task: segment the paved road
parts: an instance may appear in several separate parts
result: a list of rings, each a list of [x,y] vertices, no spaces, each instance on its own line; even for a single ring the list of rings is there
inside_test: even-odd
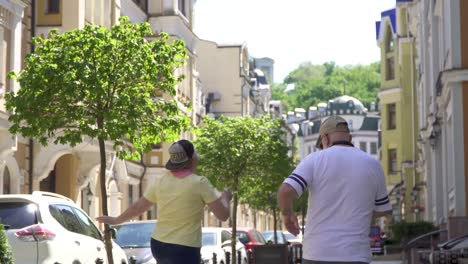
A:
[[[378,261],[372,261],[371,264],[401,264],[402,262],[403,261],[390,260],[382,261],[384,260],[380,260]]]

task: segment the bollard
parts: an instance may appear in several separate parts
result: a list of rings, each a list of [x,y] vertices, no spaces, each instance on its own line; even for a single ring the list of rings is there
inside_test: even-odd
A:
[[[213,264],[217,264],[217,254],[213,252],[213,259],[212,257]]]
[[[239,264],[242,264],[242,256],[240,251],[238,251],[237,254],[237,261],[238,259],[237,263]]]

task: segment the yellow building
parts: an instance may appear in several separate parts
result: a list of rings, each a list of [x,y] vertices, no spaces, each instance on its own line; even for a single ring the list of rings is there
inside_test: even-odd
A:
[[[425,203],[421,190],[421,180],[415,167],[418,158],[417,143],[418,126],[417,128],[416,75],[414,64],[415,51],[414,40],[408,33],[407,9],[404,4],[397,4],[396,8],[382,12],[381,21],[377,21],[377,36],[378,44],[381,50],[381,86],[378,94],[381,112],[381,146],[380,153],[381,161],[386,177],[390,197],[394,210],[394,220],[399,221],[403,220],[414,221],[420,220],[424,209],[421,205]]]

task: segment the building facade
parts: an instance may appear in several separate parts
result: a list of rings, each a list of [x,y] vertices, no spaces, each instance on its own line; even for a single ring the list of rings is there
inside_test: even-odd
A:
[[[9,71],[19,72],[23,58],[32,51],[31,37],[38,36],[48,37],[48,31],[54,28],[61,32],[82,28],[87,24],[95,24],[109,27],[118,22],[119,16],[129,16],[131,23],[148,22],[155,33],[166,32],[170,37],[184,40],[188,55],[186,64],[176,70],[176,75],[185,75],[183,81],[178,85],[175,97],[179,102],[191,103],[192,109],[187,109],[180,103],[180,109],[191,117],[192,125],[198,126],[206,112],[206,100],[213,94],[220,94],[217,88],[229,90],[231,86],[210,86],[209,80],[204,91],[201,73],[197,68],[197,59],[202,58],[201,54],[196,51],[199,46],[203,54],[203,42],[192,32],[194,0],[148,1],[126,0],[107,0],[103,1],[83,0],[44,0],[30,1],[0,1],[0,11],[2,15],[0,36],[4,38],[0,52],[1,64],[0,135],[2,139],[0,173],[1,193],[30,193],[38,190],[58,193],[75,200],[92,218],[101,213],[101,197],[98,177],[100,164],[99,149],[97,141],[87,140],[75,147],[54,144],[51,140],[47,146],[42,146],[32,139],[13,136],[8,132],[9,124],[3,96],[5,92],[19,89],[18,83],[5,77]],[[106,144],[107,161],[106,176],[109,211],[109,215],[118,215],[141,196],[144,190],[152,183],[154,176],[165,172],[164,164],[168,161],[167,151],[170,143],[161,142],[156,145],[138,161],[121,160],[117,158],[111,144]],[[251,76],[249,76],[249,57],[245,44],[234,47],[225,47],[229,54],[220,54],[218,63],[205,74],[213,76],[217,67],[224,65],[222,61],[237,59],[233,67],[224,68],[219,74],[226,76],[236,76],[238,82],[237,91],[232,97],[223,96],[224,104],[237,106],[236,113],[247,115],[255,109],[251,94]],[[253,223],[264,229],[272,227],[272,218],[268,213],[243,210],[252,217],[239,214],[239,225]],[[213,215],[206,210],[204,220],[205,225],[218,225]],[[154,206],[143,218],[156,218],[156,211]],[[194,139],[194,135],[189,132],[183,132],[179,138]],[[211,109],[223,109],[224,105],[218,104]],[[244,94],[242,102],[235,95]],[[211,56],[218,53],[206,53],[204,56]]]
[[[415,0],[407,3],[409,9],[410,27],[410,33],[414,36],[416,45],[417,90],[419,118],[417,119],[419,127],[419,141],[418,148],[420,155],[417,164],[426,186],[426,219],[442,227],[447,227],[449,239],[467,233],[468,217],[468,169],[466,165],[468,160],[468,99],[468,29],[468,2],[463,0],[444,1],[440,0],[431,1]]]
[[[425,210],[424,203],[425,199],[423,179],[416,169],[416,162],[418,158],[417,143],[418,123],[416,87],[416,70],[414,65],[415,49],[414,39],[409,32],[408,16],[409,17],[407,5],[399,2],[395,8],[382,12],[380,21],[376,22],[377,36],[377,43],[381,51],[381,86],[378,94],[381,112],[381,145],[380,149],[381,157],[381,163],[383,167],[389,189],[390,198],[393,208],[393,217],[396,222],[403,221],[416,221],[422,219]]]
[[[299,146],[299,157],[301,160],[312,152],[318,151],[315,145],[319,135],[320,123],[330,116],[335,115],[341,115],[348,123],[352,137],[352,141],[355,147],[359,148],[373,157],[378,158],[378,127],[380,119],[376,112],[369,112],[360,101],[353,97],[344,95],[328,101],[328,103],[320,103],[316,106],[309,107],[307,113],[302,109],[297,109],[293,112],[288,113],[287,122],[299,124],[298,136]]]

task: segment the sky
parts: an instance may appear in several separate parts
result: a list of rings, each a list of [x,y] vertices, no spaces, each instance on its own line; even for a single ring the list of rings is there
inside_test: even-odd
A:
[[[380,60],[380,52],[377,46],[375,27],[375,22],[381,20],[381,12],[395,7],[395,0],[292,0],[284,1],[276,0],[197,0],[194,9],[194,31],[198,37],[220,43],[240,44],[246,43],[250,56],[259,58],[268,57],[274,59],[274,82],[279,83],[292,71],[305,61],[314,64],[320,64],[333,61],[338,65],[366,65]]]

